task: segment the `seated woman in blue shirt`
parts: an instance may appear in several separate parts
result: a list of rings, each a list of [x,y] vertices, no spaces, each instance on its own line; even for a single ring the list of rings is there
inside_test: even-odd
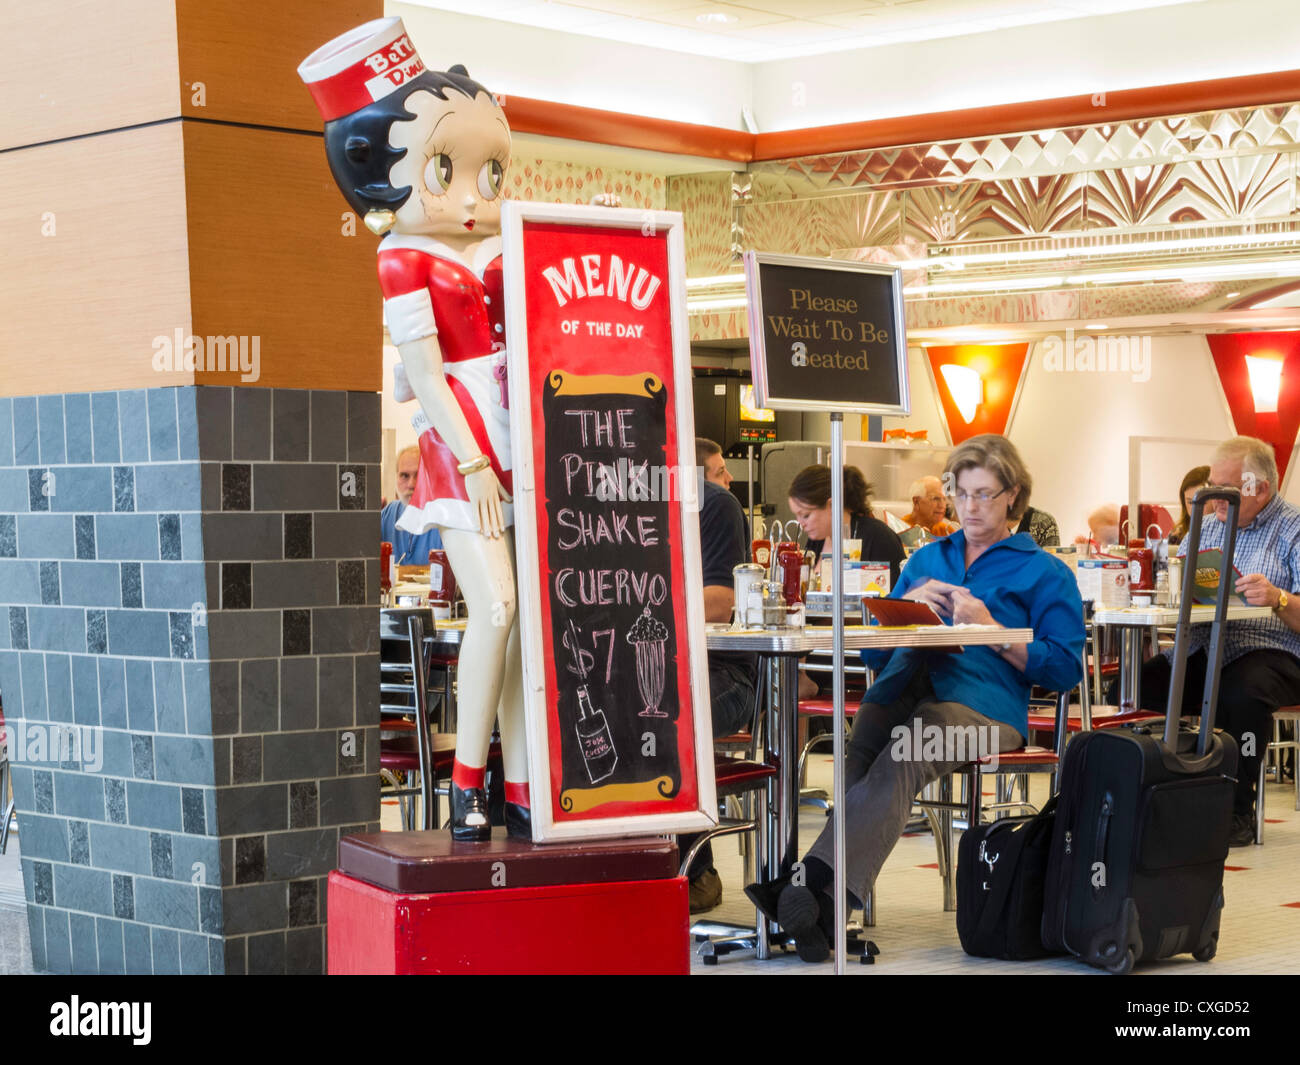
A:
[[[928,604],[945,622],[1033,629],[1033,643],[966,647],[964,653],[940,653],[914,648],[862,652],[863,660],[878,673],[856,716],[846,754],[844,815],[849,906],[859,906],[906,826],[913,799],[925,785],[972,761],[967,741],[979,736],[980,754],[1018,749],[1027,733],[1028,695],[1033,684],[1057,691],[1075,687],[1082,677],[1083,615],[1076,579],[1065,564],[1043,551],[1026,533],[1010,534],[1007,524],[1020,518],[1028,507],[1032,479],[1016,449],[1005,437],[986,433],[962,443],[950,456],[943,481],[953,494],[961,529],[918,550],[908,562],[890,596]],[[752,901],[794,939],[801,959],[818,962],[828,957],[833,939],[833,828],[830,821],[804,858],[801,885],[786,877],[745,889]],[[929,726],[938,726],[945,740],[941,754],[929,741],[913,751],[911,737],[937,735]]]

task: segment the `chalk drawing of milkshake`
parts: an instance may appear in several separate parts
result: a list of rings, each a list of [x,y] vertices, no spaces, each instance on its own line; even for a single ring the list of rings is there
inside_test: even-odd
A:
[[[664,718],[670,716],[659,709],[664,694],[666,642],[668,637],[668,631],[663,623],[650,615],[647,606],[628,632],[626,639],[635,649],[638,688],[645,708],[637,716]]]

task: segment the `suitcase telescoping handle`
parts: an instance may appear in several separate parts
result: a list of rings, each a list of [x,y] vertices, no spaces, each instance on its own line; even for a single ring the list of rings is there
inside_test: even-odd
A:
[[[1191,631],[1189,624],[1196,580],[1199,545],[1205,502],[1225,500],[1227,507],[1221,565],[1212,626],[1207,651],[1207,660],[1197,747],[1198,755],[1206,755],[1213,727],[1223,650],[1223,628],[1229,596],[1233,590],[1233,561],[1241,492],[1234,487],[1208,487],[1199,491],[1194,498],[1185,562],[1164,735],[1164,742],[1172,751],[1176,749]]]

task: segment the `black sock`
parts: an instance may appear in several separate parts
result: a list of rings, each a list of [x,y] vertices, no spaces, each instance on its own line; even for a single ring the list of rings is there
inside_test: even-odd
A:
[[[832,866],[814,857],[810,856],[804,859],[805,886],[815,893],[828,893],[834,883],[834,872]]]
[[[832,866],[817,858],[809,856],[805,860],[805,886],[815,893],[824,894],[833,899],[834,870]],[[849,909],[862,909],[862,903],[851,890],[846,889],[846,895]]]

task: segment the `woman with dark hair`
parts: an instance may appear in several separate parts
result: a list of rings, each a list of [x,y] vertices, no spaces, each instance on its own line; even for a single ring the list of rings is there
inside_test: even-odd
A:
[[[1191,512],[1195,495],[1199,489],[1208,485],[1210,478],[1210,467],[1206,465],[1193,468],[1184,476],[1179,489],[1180,517],[1170,533],[1169,540],[1171,544],[1181,543],[1190,530]],[[1213,509],[1213,504],[1206,504],[1206,513]]]
[[[499,720],[504,767],[506,824],[510,835],[532,838],[510,507],[512,484],[505,374],[504,310],[500,228],[502,182],[510,158],[510,130],[494,97],[458,66],[441,73],[426,70],[398,18],[384,18],[360,26],[314,52],[299,69],[325,119],[326,156],[342,193],[375,233],[387,233],[378,249],[378,271],[388,329],[427,422],[420,438],[421,463],[416,492],[398,525],[415,535],[437,526],[468,607],[469,617],[462,645],[459,694],[457,747],[451,782],[451,832],[457,840],[487,841],[491,833],[483,778],[493,726]]]
[[[1027,508],[1033,482],[1016,449],[1003,437],[985,433],[961,443],[949,456],[944,479],[952,483],[961,529],[916,551],[891,596],[928,604],[946,622],[1033,629],[1034,642],[967,647],[962,654],[937,654],[921,647],[862,652],[863,661],[877,673],[856,715],[845,758],[845,801],[832,815],[845,818],[846,882],[850,906],[860,905],[907,824],[914,798],[924,786],[971,761],[967,751],[950,738],[964,733],[988,736],[993,753],[1018,748],[1027,734],[1028,697],[1034,684],[1055,691],[1072,689],[1082,679],[1083,610],[1075,578],[1067,566],[1038,547],[1028,535],[1010,532]],[[747,887],[745,892],[763,913],[783,926],[805,961],[825,960],[835,939],[833,886],[834,834],[829,822],[793,874]],[[945,738],[943,750],[913,749],[905,738],[937,728]]]
[[[890,563],[891,588],[897,585],[901,566],[906,556],[900,537],[883,522],[872,515],[869,503],[871,488],[859,470],[848,465],[843,470],[844,539],[861,540],[862,561]],[[832,534],[831,515],[831,472],[828,466],[814,465],[802,469],[792,481],[788,493],[788,505],[808,539],[807,547],[819,559]]]

